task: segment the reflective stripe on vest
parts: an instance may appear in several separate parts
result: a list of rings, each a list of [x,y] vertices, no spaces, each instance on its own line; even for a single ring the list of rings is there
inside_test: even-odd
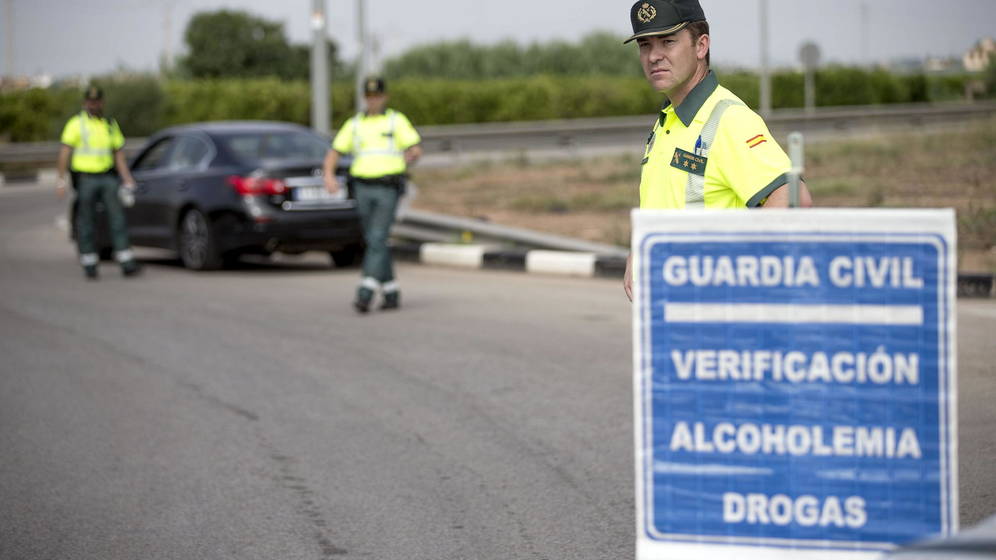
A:
[[[79,116],[80,139],[81,143],[80,147],[74,149],[75,153],[82,156],[101,157],[111,156],[113,151],[110,147],[101,148],[97,147],[91,147],[89,144],[89,132],[87,128],[87,116],[86,112],[81,112]],[[108,133],[108,143],[113,142],[113,131],[111,123],[107,121]]]
[[[721,118],[729,107],[744,104],[736,100],[730,99],[725,99],[718,102],[714,108],[708,120],[703,127],[700,136],[702,143],[701,151],[695,154],[707,158],[716,136]],[[686,188],[686,208],[705,208],[704,198],[705,178],[703,171],[703,176],[689,173]]]
[[[403,152],[397,148],[397,140],[395,136],[395,128],[396,112],[390,108],[385,113],[389,120],[389,132],[393,149],[373,149],[365,150],[361,149],[360,123],[364,113],[358,113],[353,120],[353,156],[356,158],[363,156],[375,155],[398,156],[402,156]]]

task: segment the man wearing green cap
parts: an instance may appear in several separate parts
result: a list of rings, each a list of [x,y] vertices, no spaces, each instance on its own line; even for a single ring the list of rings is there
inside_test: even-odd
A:
[[[387,98],[385,81],[379,77],[365,80],[364,91],[366,110],[348,119],[339,130],[325,159],[323,169],[326,190],[334,194],[342,188],[334,173],[340,155],[353,154],[350,169],[351,185],[362,223],[366,247],[363,262],[363,275],[353,305],[359,313],[367,313],[378,289],[383,293],[382,310],[398,309],[400,305],[400,291],[394,275],[393,264],[388,241],[399,198],[406,186],[406,171],[421,155],[420,136],[405,115],[395,110],[386,108]]]
[[[71,164],[77,196],[76,234],[80,261],[87,279],[97,280],[99,258],[95,244],[95,217],[97,201],[102,202],[107,213],[110,232],[116,260],[126,278],[137,274],[140,270],[131,251],[121,199],[128,199],[136,186],[122,153],[125,140],[116,121],[103,116],[103,91],[95,86],[89,86],[84,93],[84,110],[70,119],[65,126],[61,136],[61,145],[57,167],[57,195],[62,199],[68,186],[67,171]]]
[[[636,40],[644,74],[652,87],[667,97],[648,139],[641,165],[640,207],[648,209],[706,208],[711,209],[778,208],[788,206],[789,198],[787,183],[791,162],[769,132],[763,120],[732,92],[721,86],[709,67],[711,41],[708,22],[698,0],[639,0],[631,7],[630,14],[633,34],[625,43]],[[625,294],[632,300],[632,269],[628,259],[624,282]],[[806,207],[813,205],[810,194],[803,183],[800,190],[800,205]]]

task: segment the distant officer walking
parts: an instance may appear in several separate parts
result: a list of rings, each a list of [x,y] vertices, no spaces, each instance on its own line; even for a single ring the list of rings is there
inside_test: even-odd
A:
[[[340,155],[352,154],[353,158],[350,169],[351,183],[363,227],[366,246],[363,264],[363,275],[353,306],[359,313],[367,313],[376,291],[381,290],[383,297],[381,309],[397,309],[400,305],[400,292],[395,278],[388,240],[397,205],[406,183],[406,169],[421,157],[420,137],[408,119],[400,112],[386,108],[388,98],[384,79],[372,78],[365,82],[364,90],[366,110],[348,119],[338,132],[324,161],[324,180],[326,189],[333,194],[342,188],[334,173]]]
[[[77,197],[76,233],[79,257],[86,279],[97,280],[99,257],[95,243],[95,217],[97,201],[102,202],[107,213],[111,237],[116,259],[127,278],[140,272],[130,247],[121,197],[130,195],[136,185],[121,151],[125,141],[117,122],[103,116],[103,91],[97,87],[91,86],[85,90],[83,110],[68,121],[61,135],[62,144],[58,158],[57,196],[63,198],[67,185],[67,168],[71,165]],[[122,187],[129,190],[122,194],[118,191]],[[118,174],[123,181],[123,185],[119,183]]]
[[[688,208],[731,209],[787,207],[790,200],[787,185],[791,162],[769,132],[762,118],[735,95],[721,85],[709,66],[711,41],[708,22],[698,0],[639,0],[632,6],[630,13],[633,35],[624,42],[637,41],[641,65],[650,86],[667,97],[646,144],[642,165],[639,207],[650,209],[679,209]],[[628,259],[624,281],[625,294],[632,300],[632,269]],[[812,206],[810,194],[803,183],[800,189],[800,206]]]

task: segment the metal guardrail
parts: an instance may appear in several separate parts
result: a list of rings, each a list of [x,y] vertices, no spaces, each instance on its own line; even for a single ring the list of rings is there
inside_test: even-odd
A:
[[[478,219],[467,218],[405,208],[392,228],[392,237],[395,241],[394,251],[401,254],[418,255],[419,247],[426,243],[463,244],[481,245],[492,248],[495,255],[503,259],[521,259],[529,251],[537,249],[591,254],[597,257],[598,276],[615,277],[622,276],[629,250],[624,247],[592,242],[520,228],[505,226]],[[980,298],[996,298],[996,275],[981,273],[959,273],[957,279],[957,292],[959,297]],[[21,188],[43,188],[38,184]]]
[[[418,210],[408,209],[401,215],[392,232],[395,236],[407,238],[422,242],[465,242],[470,240],[478,244],[499,244],[507,248],[541,249],[593,253],[601,256],[625,258],[629,252],[626,248],[524,229],[500,225],[481,220],[453,216]]]
[[[425,243],[465,243],[469,240],[474,244],[492,247],[492,253],[503,258],[521,259],[527,251],[538,249],[569,252],[588,253],[596,256],[601,269],[598,276],[622,277],[629,249],[622,247],[591,242],[519,228],[498,225],[483,221],[409,209],[402,214],[392,230],[392,237],[401,244],[395,246],[395,252],[403,254],[417,254],[419,246]],[[996,298],[996,275],[977,273],[958,273],[957,278],[957,296],[965,298]]]
[[[435,127],[420,127],[427,153],[546,148],[564,148],[615,145],[639,146],[644,142],[656,115],[532,122],[494,123],[474,125],[454,125]],[[996,115],[996,101],[952,104],[910,104],[820,108],[810,113],[804,110],[788,109],[774,111],[766,120],[773,135],[783,136],[792,131],[800,131],[806,134],[831,133],[895,127],[899,126],[914,128],[932,124],[962,122],[986,118]]]
[[[645,139],[655,115],[643,116],[435,126],[419,127],[427,154],[433,154],[609,146],[639,146]],[[774,111],[766,120],[773,134],[781,136],[795,130],[810,135],[902,126],[914,128],[931,124],[960,122],[996,116],[996,102],[943,104],[887,105],[819,108],[810,114],[803,110],[787,109]],[[60,146],[58,142],[0,144],[0,165],[53,166]],[[125,145],[125,154],[132,154],[145,142],[144,138],[132,138]]]

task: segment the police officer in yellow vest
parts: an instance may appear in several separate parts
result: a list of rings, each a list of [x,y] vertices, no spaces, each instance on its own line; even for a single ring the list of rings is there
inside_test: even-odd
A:
[[[353,304],[358,313],[367,313],[376,292],[381,290],[383,298],[381,309],[397,309],[400,305],[400,291],[394,275],[392,257],[387,244],[397,205],[406,183],[406,171],[421,155],[420,136],[404,114],[386,107],[387,100],[386,87],[383,78],[371,78],[365,81],[364,90],[366,110],[352,117],[340,128],[324,161],[324,178],[326,190],[334,194],[342,188],[334,173],[339,156],[352,153],[353,158],[350,169],[351,183],[363,227],[366,246],[363,264],[363,276]]]
[[[116,259],[126,277],[136,275],[140,270],[131,251],[121,199],[130,197],[135,185],[121,150],[125,141],[117,122],[103,116],[103,92],[99,87],[89,86],[84,93],[84,110],[70,119],[63,129],[57,167],[57,195],[62,199],[68,186],[67,169],[71,163],[78,203],[76,222],[79,257],[86,278],[95,280],[98,276],[97,267],[99,260],[94,238],[95,206],[98,201],[102,202],[107,213],[111,237]],[[119,184],[118,174],[123,181],[123,185]],[[122,193],[118,188],[129,189]]]
[[[626,42],[637,41],[641,65],[650,86],[667,97],[648,139],[641,165],[640,208],[677,209],[690,208],[731,209],[787,207],[789,198],[787,183],[791,162],[771,135],[762,119],[734,94],[720,85],[716,76],[709,68],[711,38],[704,12],[698,0],[638,0],[630,10],[633,34]],[[624,281],[625,294],[632,300],[632,270],[628,260]],[[804,183],[800,190],[800,205],[806,207],[813,205]]]

